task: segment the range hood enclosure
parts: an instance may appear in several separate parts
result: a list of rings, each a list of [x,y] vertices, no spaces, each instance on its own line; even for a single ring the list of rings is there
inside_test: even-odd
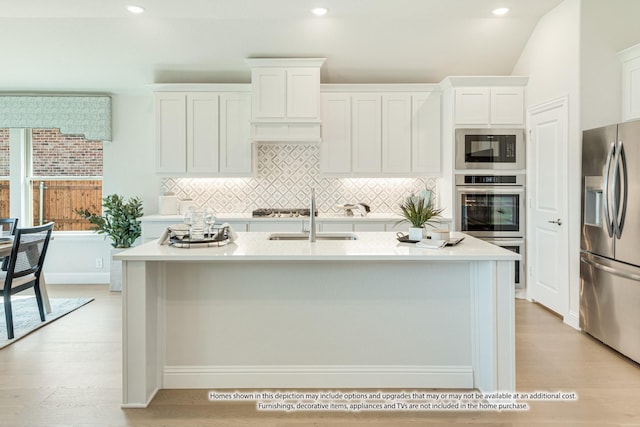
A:
[[[246,60],[252,69],[252,96],[251,139],[255,141],[282,142],[319,142],[321,138],[320,97],[320,69],[326,58],[255,58]]]

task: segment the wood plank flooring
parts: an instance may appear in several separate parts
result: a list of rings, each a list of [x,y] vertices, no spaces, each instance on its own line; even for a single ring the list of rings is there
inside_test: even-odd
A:
[[[207,400],[208,390],[161,390],[148,409],[121,409],[121,294],[109,292],[106,285],[50,285],[51,297],[94,297],[95,301],[0,351],[0,425],[9,427],[116,426],[255,426],[275,427],[284,426],[385,426],[467,424],[477,426],[640,426],[640,367],[585,335],[563,324],[560,319],[538,305],[520,300],[516,302],[517,328],[517,390],[523,392],[546,391],[575,391],[580,399],[573,402],[529,402],[530,410],[522,412],[297,412],[291,413],[258,411],[254,403],[212,403]]]

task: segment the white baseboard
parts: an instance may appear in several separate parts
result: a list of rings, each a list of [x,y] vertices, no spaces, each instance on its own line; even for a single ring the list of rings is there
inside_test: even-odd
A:
[[[472,366],[467,366],[164,366],[163,388],[175,389],[192,388],[406,388],[454,388],[469,389],[474,388]]]
[[[102,273],[48,273],[44,272],[47,285],[48,284],[109,284],[110,280],[110,272]]]
[[[579,317],[578,313],[570,311],[568,315],[564,317],[564,323],[565,323],[575,329],[580,330],[579,321]]]

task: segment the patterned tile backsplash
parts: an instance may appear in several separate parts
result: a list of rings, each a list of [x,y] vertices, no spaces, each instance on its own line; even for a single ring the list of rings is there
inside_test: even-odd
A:
[[[315,187],[317,207],[320,212],[326,213],[339,212],[336,205],[361,202],[369,204],[373,213],[389,213],[398,211],[398,205],[401,200],[412,193],[418,194],[425,189],[430,190],[437,196],[438,178],[335,178],[321,177],[319,167],[320,161],[319,146],[307,144],[259,144],[257,151],[257,173],[255,177],[247,178],[165,178],[162,182],[162,192],[173,191],[180,199],[191,198],[200,206],[209,206],[219,212],[247,213],[257,208],[299,208],[308,206],[310,189]]]

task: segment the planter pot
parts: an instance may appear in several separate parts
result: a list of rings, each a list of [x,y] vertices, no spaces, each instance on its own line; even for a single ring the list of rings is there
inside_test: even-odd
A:
[[[125,250],[121,248],[111,248],[110,274],[110,291],[122,291],[122,261],[113,259],[113,256]]]
[[[421,227],[410,227],[409,230],[409,240],[414,240],[418,241],[423,239],[423,230],[425,230]]]

